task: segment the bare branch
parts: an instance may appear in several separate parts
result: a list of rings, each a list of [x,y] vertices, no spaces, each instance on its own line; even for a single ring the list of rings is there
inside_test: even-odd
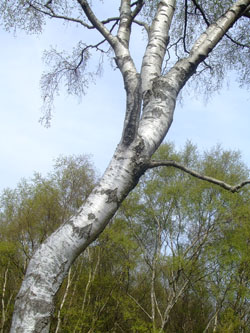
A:
[[[81,52],[81,58],[78,64],[75,69],[76,71],[82,63],[84,59],[84,54],[89,48],[91,49],[95,48],[96,50],[101,52],[102,53],[108,53],[108,51],[104,51],[104,50],[100,48],[100,45],[104,44],[106,41],[106,39],[104,39],[98,43],[94,45],[89,45],[84,48]],[[118,21],[115,21],[115,22],[110,30],[111,33],[112,31],[116,25],[117,25]]]
[[[149,318],[151,321],[152,319],[152,317],[142,306],[131,294],[127,294],[138,306]]]
[[[250,18],[250,5],[249,5],[243,15],[244,16]]]
[[[186,47],[186,34],[187,26],[188,14],[187,16],[188,9],[188,5],[187,0],[185,0],[185,6],[184,21],[184,25],[183,40],[184,51],[187,53],[189,53]]]
[[[115,54],[115,61],[123,76],[125,88],[127,92],[127,110],[124,123],[123,138],[123,142],[127,145],[133,141],[138,126],[140,110],[140,104],[141,104],[139,92],[139,78],[133,61],[131,57],[128,45],[130,37],[130,28],[132,21],[131,8],[130,1],[121,0],[120,15],[119,19],[115,17],[104,21],[99,21],[89,5],[87,0],[76,0],[81,6],[88,19],[92,24],[102,35],[111,46]],[[117,36],[113,36],[111,33],[114,27],[119,21],[119,26]],[[112,21],[115,22],[111,30],[108,30],[104,25]],[[140,10],[140,1],[139,1],[135,10],[134,15]]]
[[[249,48],[250,50],[250,46],[245,44],[243,44],[239,42],[232,38],[229,34],[225,34],[226,37],[233,43],[241,47],[245,48]]]
[[[206,57],[222,38],[233,25],[238,18],[243,15],[244,9],[248,6],[250,1],[242,0],[238,0],[234,5],[230,7],[226,13],[217,20],[214,24],[210,24],[208,28],[198,39],[195,43],[191,51],[192,56],[196,53],[198,57]]]
[[[171,160],[161,161],[157,161],[153,160],[148,163],[147,168],[148,169],[149,169],[162,166],[174,167],[183,171],[199,179],[212,183],[221,187],[233,193],[236,192],[243,187],[248,184],[250,184],[250,180],[247,180],[240,183],[236,185],[232,185],[228,184],[225,182],[209,176],[202,175],[199,173],[184,166],[177,162]]]
[[[120,18],[121,17],[112,17],[108,18],[104,20],[101,21],[102,24],[107,24],[114,21],[119,22]]]
[[[79,3],[83,10],[85,14],[89,20],[93,25],[104,37],[109,43],[112,47],[114,47],[116,40],[116,39],[105,26],[102,22],[98,20],[98,19],[93,12],[88,3],[86,0],[77,0],[78,4]]]
[[[140,26],[142,26],[146,31],[149,37],[149,35],[150,29],[148,25],[149,24],[147,24],[144,22],[136,20],[133,20],[133,22]]]
[[[192,0],[193,3],[197,9],[198,9],[202,16],[204,20],[208,27],[210,24],[210,23],[207,18],[203,10],[199,4],[198,4],[196,0]]]
[[[202,16],[204,20],[208,27],[210,24],[210,23],[205,14],[205,13],[202,8],[197,2],[196,0],[192,0],[192,1],[197,9],[198,9]],[[226,37],[232,42],[237,45],[241,47],[245,47],[250,48],[249,46],[241,43],[232,38],[229,34],[225,34]],[[243,16],[246,16],[246,14],[243,14]],[[250,14],[249,12],[249,16],[250,18]]]
[[[132,16],[132,20],[136,19],[135,18],[140,12],[145,3],[145,1],[143,0],[138,0],[136,3],[136,7],[132,13],[131,16]],[[133,3],[131,6],[132,8]]]
[[[94,45],[88,45],[84,48],[82,50],[80,54],[80,59],[77,65],[73,66],[74,67],[70,70],[74,70],[76,72],[77,70],[81,65],[85,59],[84,58],[85,54],[88,49],[92,49],[95,48],[96,50],[101,52],[102,53],[106,53],[109,51],[105,51],[99,47],[101,45],[106,42],[106,39],[105,39],[100,42]]]
[[[179,73],[180,70],[182,70],[183,74],[182,80],[179,80],[179,84],[177,84],[175,88],[176,92],[178,92],[184,86],[186,82],[196,70],[199,64],[203,62],[207,58],[209,54],[215,47],[224,36],[227,32],[234,24],[243,14],[245,9],[249,6],[250,0],[238,0],[228,9],[226,13],[219,18],[215,23],[209,25],[207,29],[200,36],[195,42],[192,48],[188,57],[182,59],[175,64],[172,68],[165,76],[166,80],[170,77],[172,81],[173,80],[178,81]]]
[[[162,324],[164,321],[163,316],[161,312],[157,298],[154,292],[154,299],[157,311],[160,317]]]

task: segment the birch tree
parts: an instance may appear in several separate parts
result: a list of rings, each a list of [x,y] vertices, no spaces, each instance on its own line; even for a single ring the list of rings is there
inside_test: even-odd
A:
[[[40,32],[47,19],[56,19],[77,24],[81,30],[96,31],[100,36],[99,43],[86,45],[81,39],[84,34],[79,33],[80,40],[70,57],[53,49],[47,53],[47,61],[51,66],[50,71],[42,77],[42,84],[45,112],[45,121],[51,119],[51,103],[62,81],[70,94],[80,94],[84,93],[89,81],[99,71],[88,73],[88,63],[93,50],[112,57],[123,78],[126,97],[126,108],[123,128],[120,141],[104,174],[84,204],[73,217],[68,219],[52,234],[44,242],[35,253],[30,261],[24,280],[16,301],[11,332],[49,332],[54,297],[75,259],[104,229],[123,201],[136,185],[143,174],[150,168],[162,166],[174,166],[197,177],[218,185],[232,192],[238,191],[250,181],[231,185],[210,176],[201,175],[174,161],[153,161],[152,156],[167,134],[172,123],[177,97],[187,82],[196,77],[198,87],[206,84],[206,90],[217,89],[228,70],[236,68],[241,83],[249,84],[249,32],[250,0],[225,1],[171,0],[141,0],[135,1],[123,0],[115,2],[110,10],[110,17],[100,20],[94,12],[98,1],[76,0],[67,1],[63,0],[3,0],[0,5],[1,21],[6,29],[24,29],[33,33]],[[140,25],[145,32],[147,41],[139,70],[132,59],[130,42],[133,25]]]
[[[201,182],[188,175],[184,175],[174,168],[152,170],[142,177],[141,181],[122,206],[120,210],[132,231],[132,233],[142,252],[141,261],[139,265],[136,282],[138,286],[143,284],[140,275],[145,277],[147,281],[144,285],[144,290],[131,290],[129,295],[136,305],[152,324],[151,332],[196,332],[201,331],[212,332],[215,325],[229,328],[232,322],[227,315],[225,320],[222,315],[229,313],[233,319],[238,320],[237,324],[246,327],[243,319],[239,320],[239,313],[246,313],[243,304],[247,300],[246,291],[247,260],[245,256],[249,252],[247,242],[248,228],[242,220],[242,212],[248,211],[249,201],[248,187],[236,195],[205,182]],[[199,154],[194,145],[187,143],[181,152],[176,152],[172,144],[162,144],[154,157],[160,159],[173,159],[197,170],[210,174],[209,169],[220,178],[229,182],[239,182],[247,177],[248,171],[244,168],[237,152],[224,151],[218,146],[206,153]],[[197,308],[196,313],[199,319],[195,317],[192,307]],[[205,315],[205,310],[211,307],[209,313]],[[240,307],[236,311],[235,305]]]

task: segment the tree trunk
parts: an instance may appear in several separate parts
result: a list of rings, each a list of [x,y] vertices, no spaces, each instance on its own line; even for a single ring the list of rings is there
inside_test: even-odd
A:
[[[55,333],[58,333],[60,329],[61,325],[61,312],[65,302],[67,296],[69,291],[70,286],[72,282],[71,272],[71,268],[70,267],[68,275],[66,288],[64,293],[63,298],[60,305],[57,316],[57,324],[56,328]]]
[[[8,267],[7,267],[4,273],[4,277],[2,293],[2,312],[1,329],[1,333],[5,332],[4,331],[4,328],[6,317],[5,298],[4,300],[5,296],[7,282],[8,272]]]
[[[49,319],[53,311],[53,299],[71,265],[75,259],[103,230],[108,222],[117,210],[120,204],[137,183],[140,175],[144,172],[143,163],[140,157],[141,152],[143,149],[143,141],[141,140],[128,149],[123,149],[120,144],[113,158],[99,185],[95,188],[86,203],[77,216],[66,222],[44,242],[34,255],[30,262],[26,275],[19,293],[17,297],[11,332],[49,332]]]
[[[142,64],[141,74],[137,73],[129,51],[129,42],[132,19],[130,1],[121,1],[118,33],[115,38],[103,23],[95,17],[87,1],[83,0],[77,0],[90,22],[103,36],[114,50],[116,62],[123,76],[127,97],[127,103],[123,134],[121,140],[110,163],[99,184],[93,191],[77,215],[65,223],[46,240],[36,252],[30,261],[22,286],[16,300],[11,333],[49,332],[50,318],[53,311],[53,299],[69,269],[76,258],[103,230],[122,202],[129,193],[136,185],[140,177],[147,168],[149,160],[167,134],[172,122],[177,95],[186,82],[193,74],[198,66],[208,55],[238,18],[242,15],[250,4],[250,0],[238,0],[227,12],[205,31],[195,43],[187,58],[178,61],[166,75],[161,76],[162,65],[167,46],[169,29],[174,12],[175,0],[164,0],[160,1],[149,35],[149,41]],[[138,8],[143,5],[143,1],[137,1]],[[142,116],[141,105],[143,101]]]

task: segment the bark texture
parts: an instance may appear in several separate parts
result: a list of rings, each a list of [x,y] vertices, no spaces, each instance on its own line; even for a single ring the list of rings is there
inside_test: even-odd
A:
[[[141,70],[138,74],[130,54],[129,45],[131,30],[131,24],[143,5],[144,1],[137,1],[132,7],[130,1],[122,0],[120,6],[120,17],[118,31],[116,36],[112,35],[102,22],[97,19],[86,0],[77,0],[83,11],[90,22],[110,44],[114,51],[117,65],[123,76],[127,99],[124,126],[121,140],[107,169],[99,183],[77,215],[65,223],[47,239],[35,253],[29,264],[26,275],[16,301],[11,332],[16,333],[41,332],[45,333],[49,332],[51,314],[53,313],[53,299],[74,260],[101,233],[124,199],[136,185],[140,177],[150,165],[149,160],[166,135],[172,123],[176,100],[178,93],[195,71],[197,67],[209,54],[228,30],[244,12],[250,4],[250,0],[237,0],[227,13],[205,31],[196,42],[187,58],[178,61],[166,75],[162,75],[162,65],[169,39],[168,35],[175,9],[176,1],[172,0],[164,0],[160,1],[155,17],[149,31],[149,38],[142,64]]]

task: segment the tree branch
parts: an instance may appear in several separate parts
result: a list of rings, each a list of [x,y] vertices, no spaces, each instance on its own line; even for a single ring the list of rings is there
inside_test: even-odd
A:
[[[184,166],[177,162],[171,160],[161,161],[157,161],[153,160],[148,163],[147,168],[148,169],[163,166],[173,167],[181,170],[199,179],[212,183],[221,187],[233,193],[236,192],[243,187],[248,184],[250,184],[250,180],[247,180],[240,183],[236,185],[232,185],[228,184],[225,182],[209,176],[202,175],[199,173]]]
[[[120,11],[120,21],[118,30],[117,35],[118,39],[121,40],[126,43],[127,47],[129,44],[129,43],[131,32],[131,25],[132,21],[131,10],[130,1],[125,0],[121,0]]]
[[[196,0],[192,0],[193,3],[197,9],[198,9],[202,16],[204,20],[208,27],[210,24],[210,23],[207,18],[203,10],[199,4],[198,4]]]
[[[243,15],[244,16],[250,18],[250,5],[249,5]]]
[[[245,9],[249,6],[250,0],[239,0],[229,8],[226,13],[219,18],[214,24],[210,24],[206,31],[201,35],[195,43],[191,51],[191,55],[197,54],[198,57],[206,57],[222,38],[233,25],[238,18],[243,15]]]
[[[133,21],[133,16],[131,12],[131,6],[130,1],[126,0],[121,0],[120,11],[120,17],[118,30],[116,38],[115,36],[115,44],[111,45],[114,51],[115,55],[115,59],[117,66],[121,72],[123,77],[127,100],[126,101],[126,112],[122,136],[122,142],[127,146],[134,140],[138,126],[141,106],[140,85],[140,80],[135,65],[131,56],[129,48],[129,44],[131,32],[131,25]],[[136,3],[136,7],[134,11],[134,17],[142,7],[141,0]],[[81,1],[83,0],[76,0]]]
[[[144,4],[144,0],[139,0],[135,3],[131,5],[130,6],[130,1],[125,0],[121,0],[120,11],[120,22],[118,30],[117,37],[126,42],[128,46],[131,32],[131,25],[137,15],[138,15],[142,8]],[[131,9],[133,7],[132,6],[136,6],[132,13]]]
[[[239,42],[232,38],[229,34],[225,34],[226,37],[233,43],[241,47],[245,48],[249,48],[250,50],[250,46],[249,46],[245,44],[243,44]]]
[[[183,43],[184,51],[187,53],[189,53],[186,46],[186,35],[187,25],[188,17],[187,13],[188,9],[188,5],[187,0],[185,0],[185,5],[184,20],[184,26],[183,39]]]
[[[133,22],[140,26],[142,26],[146,31],[149,37],[149,35],[150,29],[148,25],[148,24],[145,23],[145,22],[137,20],[133,20]]]
[[[93,12],[88,3],[86,0],[77,0],[78,4],[79,3],[88,19],[93,25],[104,37],[109,43],[112,47],[114,47],[116,42],[116,39],[105,26],[102,22],[98,20],[98,19]]]
[[[250,4],[250,0],[238,0],[214,23],[209,25],[207,29],[200,36],[195,42],[190,52],[189,56],[178,61],[172,68],[165,76],[165,80],[171,79],[172,82],[176,82],[175,87],[177,94],[196,70],[199,64],[204,61],[219,42],[226,34],[227,32],[234,24],[243,14],[245,10]],[[182,72],[182,76],[180,80],[180,70]]]
[[[202,16],[204,20],[208,27],[210,24],[210,23],[206,16],[206,15],[202,8],[197,2],[196,0],[192,0],[193,3],[197,9],[198,9]],[[249,46],[241,43],[232,38],[230,35],[226,34],[224,35],[233,43],[241,47],[245,47],[250,48]],[[249,13],[247,12],[247,10],[246,11],[243,15],[244,16],[248,16],[246,15],[247,13],[249,14],[249,16],[250,18],[250,11]]]
[[[169,41],[169,37],[168,35],[173,16],[175,9],[175,0],[168,1],[164,0],[159,3],[156,15],[150,28],[149,41],[144,55],[141,69],[142,89],[142,94],[145,95],[152,87],[152,82],[157,76],[161,74],[163,60],[166,53],[167,46]]]
[[[130,0],[121,0],[120,13],[120,18],[112,18],[105,21],[99,21],[89,5],[87,0],[77,0],[88,19],[92,24],[101,34],[111,46],[115,54],[115,60],[118,67],[122,74],[127,95],[127,106],[122,139],[125,145],[129,145],[134,139],[139,119],[141,101],[140,103],[139,86],[139,80],[137,72],[129,51],[130,28],[132,21]],[[110,31],[104,25],[112,20],[117,24],[119,20],[119,26],[117,36],[113,36]],[[140,8],[140,1],[139,1],[135,10],[134,11],[134,16]]]
[[[134,20],[137,15],[138,15],[145,3],[145,1],[143,0],[138,0],[136,3],[136,7],[132,13],[131,16],[132,16],[132,20]],[[131,6],[132,8],[133,3]]]

